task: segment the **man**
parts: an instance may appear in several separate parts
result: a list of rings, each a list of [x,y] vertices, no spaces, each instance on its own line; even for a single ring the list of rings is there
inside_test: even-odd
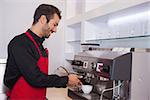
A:
[[[48,75],[48,53],[46,49],[45,50],[42,44],[45,39],[45,38],[49,38],[52,33],[56,32],[61,17],[59,9],[51,5],[45,4],[41,4],[36,10],[34,16],[34,20],[32,25],[30,29],[29,29],[24,33],[20,35],[17,36],[11,40],[8,46],[8,56],[4,78],[4,83],[10,90],[8,94],[11,100],[45,100],[46,98],[46,87],[65,87],[68,85],[74,86],[75,85],[81,84],[80,80],[78,79],[77,75],[71,74],[67,76],[60,77],[56,75]]]

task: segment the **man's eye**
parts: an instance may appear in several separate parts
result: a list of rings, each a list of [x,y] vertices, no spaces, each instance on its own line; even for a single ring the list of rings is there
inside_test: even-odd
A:
[[[57,24],[54,24],[54,26],[57,26]]]

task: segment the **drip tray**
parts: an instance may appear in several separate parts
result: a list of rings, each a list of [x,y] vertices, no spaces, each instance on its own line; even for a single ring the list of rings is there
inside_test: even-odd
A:
[[[78,91],[74,91],[70,89],[68,89],[68,96],[72,98],[74,100],[100,100],[100,96],[97,94],[93,92],[92,92],[89,94],[84,94],[84,93],[80,91],[76,92]],[[103,100],[108,100],[110,99],[103,98]]]

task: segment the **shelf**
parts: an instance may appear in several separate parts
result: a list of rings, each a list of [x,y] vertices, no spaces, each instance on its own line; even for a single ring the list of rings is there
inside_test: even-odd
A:
[[[105,15],[92,18],[85,21],[84,31],[84,35],[85,41],[88,40],[102,39],[113,38],[113,39],[116,38],[126,37],[137,36],[145,35],[150,31],[149,27],[150,29],[150,2],[147,2],[145,3],[131,7],[121,10],[120,10],[116,12]]]
[[[142,35],[140,36],[125,37],[117,38],[112,38],[100,39],[87,40],[85,41],[102,41],[107,40],[105,41],[110,40],[116,40],[129,39],[135,39],[146,38],[150,38],[150,35]]]
[[[94,9],[87,12],[86,11],[84,18],[85,16],[85,20],[87,20],[101,16],[116,12],[130,7],[136,6],[136,5],[144,3],[150,1],[148,0],[124,0],[126,1],[120,0],[114,0],[111,2],[107,2],[107,4],[105,4],[99,7]]]
[[[95,9],[105,5],[109,3],[115,1],[113,0],[85,0],[85,12],[87,12]]]
[[[66,2],[67,10],[66,8],[67,12],[67,19],[71,18],[77,15],[82,13],[82,6],[83,2],[82,4],[83,0],[69,0]]]
[[[81,22],[73,24],[70,25],[68,25],[66,26],[73,29],[77,29],[81,28]]]
[[[87,20],[85,23],[85,27],[83,28],[85,28],[84,32],[85,40],[88,39],[99,39],[102,35],[104,37],[108,34],[109,30],[109,28],[107,24],[107,18],[108,20],[107,16],[101,16],[103,17],[99,17],[91,20]]]
[[[8,59],[0,59],[0,64],[6,64],[7,60]]]
[[[82,22],[82,14],[79,14],[74,17],[72,17],[66,20],[66,25],[69,26],[75,25]]]
[[[66,31],[66,39],[67,43],[69,41],[79,41],[81,38],[81,23],[77,23],[72,25],[67,26]]]
[[[82,41],[78,40],[69,40],[66,42],[71,43],[80,43]]]
[[[144,36],[139,36],[129,37],[115,38],[100,39],[90,40],[85,41],[88,43],[99,43],[100,45],[100,47],[106,47],[107,49],[107,47],[111,48],[116,47],[129,47],[144,48],[150,48],[150,35],[142,35]]]

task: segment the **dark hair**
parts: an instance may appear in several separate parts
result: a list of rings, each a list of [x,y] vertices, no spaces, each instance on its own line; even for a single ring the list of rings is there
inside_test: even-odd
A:
[[[47,24],[49,21],[49,20],[53,18],[54,14],[57,14],[61,20],[61,14],[60,16],[61,11],[56,7],[52,5],[46,4],[42,4],[40,5],[39,5],[34,14],[34,18],[33,25],[37,23],[39,19],[42,15],[45,15],[47,20]]]

